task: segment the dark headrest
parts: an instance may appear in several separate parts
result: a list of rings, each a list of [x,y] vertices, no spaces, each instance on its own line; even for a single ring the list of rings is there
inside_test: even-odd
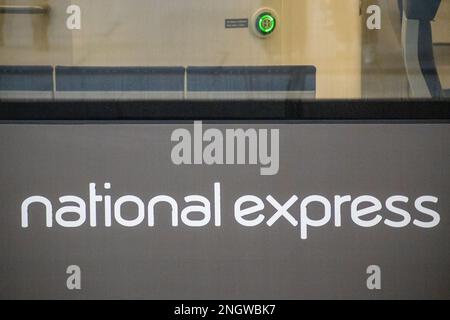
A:
[[[405,13],[407,18],[410,19],[425,21],[430,21],[434,19],[438,11],[439,7],[441,3],[441,0],[403,0],[403,9]]]

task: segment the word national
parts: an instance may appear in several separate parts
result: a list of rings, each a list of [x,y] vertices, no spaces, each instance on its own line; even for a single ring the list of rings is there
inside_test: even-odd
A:
[[[301,239],[307,239],[310,235],[311,230],[330,225],[341,228],[343,219],[363,228],[371,228],[381,224],[396,229],[413,225],[419,228],[429,229],[438,226],[440,222],[440,215],[433,207],[440,201],[437,197],[426,195],[413,199],[403,195],[394,195],[382,200],[370,195],[354,197],[350,195],[336,195],[330,198],[319,195],[310,195],[301,199],[296,195],[292,195],[290,199],[281,201],[273,195],[242,195],[234,201],[234,210],[233,215],[236,223],[247,228],[254,228],[264,226],[271,227],[277,223],[283,222],[299,229]],[[89,184],[89,195],[87,199],[73,195],[60,196],[58,203],[43,196],[32,196],[23,201],[21,208],[21,228],[30,228],[30,219],[35,224],[41,225],[44,220],[46,227],[51,228],[56,225],[66,228],[77,228],[87,224],[91,227],[98,227],[100,214],[104,227],[118,226],[123,227],[155,227],[155,216],[169,213],[172,227],[177,227],[181,224],[194,228],[204,227],[212,223],[217,227],[222,227],[222,186],[220,182],[215,182],[209,196],[199,195],[187,195],[182,199],[176,199],[168,195],[155,195],[146,199],[131,195],[125,195],[115,199],[106,191],[111,190],[111,183],[105,183],[103,195],[98,194],[95,182]],[[99,210],[100,205],[103,210]]]

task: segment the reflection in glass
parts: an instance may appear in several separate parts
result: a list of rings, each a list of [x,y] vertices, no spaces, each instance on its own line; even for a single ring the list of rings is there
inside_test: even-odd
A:
[[[135,0],[126,3],[120,0],[80,0],[75,3],[81,8],[80,30],[69,30],[65,24],[70,16],[66,9],[73,4],[71,0],[0,0],[0,99],[95,100],[207,100],[265,99],[282,100],[322,99],[447,98],[450,86],[450,0],[339,0],[239,0],[217,1],[183,0]],[[381,29],[369,29],[366,23],[371,14],[366,10],[374,4],[381,9]]]

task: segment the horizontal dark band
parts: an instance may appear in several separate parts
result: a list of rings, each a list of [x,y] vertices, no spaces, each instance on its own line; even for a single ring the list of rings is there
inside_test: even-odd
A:
[[[450,122],[450,102],[447,98],[438,100],[352,100],[270,101],[121,101],[107,102],[95,101],[11,102],[0,102],[0,121],[140,121],[163,120],[291,120],[338,121],[377,121],[396,120],[405,121]]]

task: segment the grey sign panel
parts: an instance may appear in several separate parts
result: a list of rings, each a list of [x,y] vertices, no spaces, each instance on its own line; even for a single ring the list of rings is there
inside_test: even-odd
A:
[[[229,29],[244,28],[248,28],[249,24],[249,19],[245,18],[240,18],[242,19],[237,18],[239,19],[225,19],[225,28]]]
[[[21,298],[68,299],[95,298],[190,299],[303,299],[316,298],[347,299],[423,299],[450,298],[450,172],[448,168],[450,161],[450,124],[204,124],[203,129],[216,128],[219,133],[231,128],[279,129],[279,171],[273,175],[261,175],[261,165],[175,165],[171,156],[176,143],[171,142],[172,133],[179,128],[194,131],[191,123],[172,124],[1,124],[0,130],[0,298],[13,299]],[[306,220],[301,211],[306,199],[314,194],[331,203],[329,219],[319,226],[308,225],[307,239],[302,239],[302,227]],[[238,200],[247,195],[262,200],[263,210],[241,217],[250,222],[262,217],[262,222],[252,227],[239,223]],[[211,215],[207,222],[203,213],[184,211],[194,194],[209,202]],[[169,204],[160,203],[153,207],[154,221],[150,227],[150,201],[158,196],[170,196],[178,206],[176,226]],[[78,199],[78,210],[85,204],[86,219],[82,222],[75,210],[60,211],[67,196]],[[321,221],[328,210],[318,202],[308,205],[307,219]],[[369,203],[355,203],[363,196],[370,196],[381,204],[380,210],[364,215],[360,213]],[[72,274],[68,266],[79,266],[80,291],[70,286]],[[94,199],[89,189],[94,182],[101,201],[95,202],[96,216],[92,211]],[[336,196],[349,196],[350,200],[340,205],[340,216],[336,209]],[[44,201],[27,204],[26,198],[47,199],[49,219]],[[204,221],[205,225],[191,226],[185,222]],[[277,211],[291,200],[290,204],[277,217]],[[138,199],[143,203],[143,220],[139,220],[141,212]],[[256,205],[248,202],[239,209],[248,209]],[[368,222],[377,222],[371,226],[361,226]],[[107,216],[109,203],[112,216]],[[67,227],[71,222],[79,226]]]

